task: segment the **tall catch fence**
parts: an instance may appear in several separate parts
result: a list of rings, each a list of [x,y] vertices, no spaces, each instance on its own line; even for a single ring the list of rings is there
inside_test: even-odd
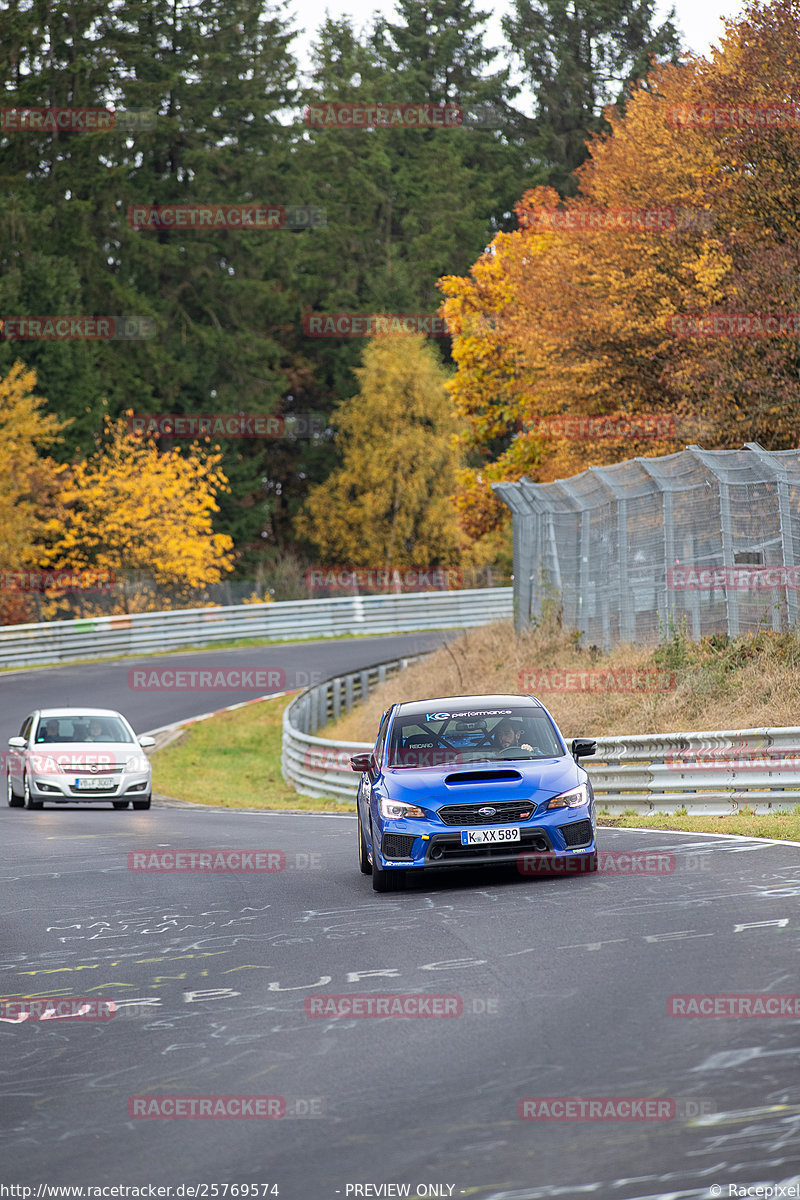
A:
[[[561,606],[564,627],[581,630],[589,642],[608,649],[618,642],[652,642],[674,629],[684,629],[695,640],[712,633],[740,634],[765,629],[779,631],[797,625],[800,582],[800,449],[769,452],[754,442],[739,450],[706,451],[696,446],[668,456],[634,459],[605,467],[593,467],[569,479],[540,484],[527,479],[491,485],[513,513],[514,617],[518,632],[530,627],[554,601]]]

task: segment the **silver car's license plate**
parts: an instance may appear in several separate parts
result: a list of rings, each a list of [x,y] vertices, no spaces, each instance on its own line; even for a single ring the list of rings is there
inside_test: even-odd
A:
[[[80,790],[104,789],[114,787],[116,780],[112,777],[93,776],[89,777],[75,778],[75,787]]]
[[[488,843],[503,843],[520,840],[520,831],[518,827],[500,827],[489,829],[473,829],[461,831],[461,842],[464,846]]]

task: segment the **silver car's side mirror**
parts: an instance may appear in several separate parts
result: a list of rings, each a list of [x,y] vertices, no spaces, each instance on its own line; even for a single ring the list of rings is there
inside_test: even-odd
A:
[[[156,739],[149,735],[142,735],[137,739],[141,747],[146,748],[153,747],[156,743]]]
[[[18,736],[13,736],[8,739],[8,745],[13,748],[18,749],[27,749],[27,741],[25,738]]]

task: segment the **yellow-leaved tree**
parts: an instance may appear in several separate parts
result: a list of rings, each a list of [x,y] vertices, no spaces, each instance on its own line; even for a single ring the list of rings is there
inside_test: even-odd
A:
[[[31,595],[15,585],[15,578],[38,564],[37,544],[44,530],[44,521],[40,509],[42,498],[52,491],[55,484],[53,465],[38,453],[60,440],[59,435],[65,424],[52,414],[43,411],[44,399],[35,395],[36,373],[17,360],[6,377],[0,379],[0,570],[3,574],[3,585],[0,589],[0,623],[17,623],[36,619]]]
[[[447,375],[438,354],[423,337],[378,336],[368,343],[357,375],[360,392],[340,406],[334,422],[342,463],[323,483],[312,489],[294,528],[316,547],[324,564],[385,568],[460,565],[465,543],[450,499],[459,462],[456,434],[460,431],[445,386]]]
[[[145,573],[158,585],[184,594],[218,581],[233,568],[232,539],[213,530],[213,514],[218,511],[217,494],[227,488],[227,479],[218,466],[222,455],[197,449],[159,451],[152,440],[127,431],[125,421],[106,422],[101,447],[93,457],[57,468],[58,487],[52,512],[46,523],[40,565],[50,570],[68,571],[95,570],[121,576],[131,573]]]

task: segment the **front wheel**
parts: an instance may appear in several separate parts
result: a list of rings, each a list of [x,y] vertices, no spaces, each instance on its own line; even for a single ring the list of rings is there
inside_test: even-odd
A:
[[[595,872],[598,870],[598,855],[596,851],[584,857],[583,861],[584,865],[583,870],[588,873]]]
[[[151,808],[151,797],[147,796],[145,799],[132,801],[132,806],[134,810],[146,810]]]
[[[361,821],[360,810],[357,810],[357,825],[359,856],[359,868],[362,874],[367,875],[372,874],[372,867],[369,861],[368,854]]]
[[[116,810],[123,810],[129,807],[129,801],[112,801],[113,808]]]
[[[25,775],[23,784],[24,790],[23,805],[28,810],[41,810],[43,807],[43,801],[33,799],[30,789],[30,782],[28,776]]]
[[[24,803],[24,799],[17,796],[13,789],[10,773],[7,773],[7,802],[10,807],[22,807]]]

